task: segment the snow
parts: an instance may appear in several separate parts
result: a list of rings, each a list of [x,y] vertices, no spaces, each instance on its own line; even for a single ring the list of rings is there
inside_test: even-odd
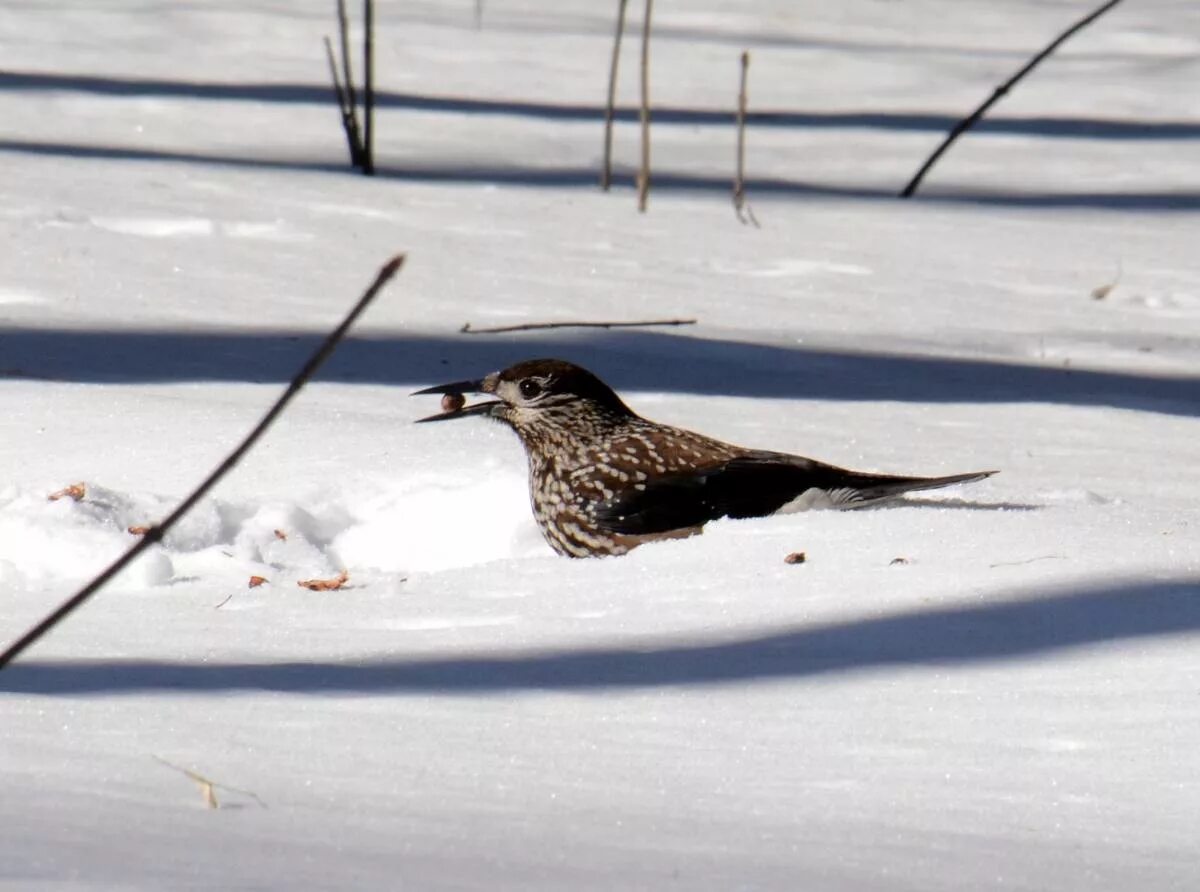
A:
[[[234,445],[388,257],[405,250],[407,266],[257,450],[165,540],[0,676],[0,888],[383,888],[1190,889],[1200,881],[1195,829],[1200,821],[1200,271],[1197,267],[1200,7],[1164,0],[1121,6],[1062,48],[935,168],[916,202],[891,199],[949,125],[1092,3],[659,3],[653,63],[656,187],[642,217],[628,188],[638,137],[627,119],[616,130],[621,186],[606,196],[595,188],[612,9],[580,1],[491,0],[476,31],[473,4],[379,3],[379,178],[350,175],[319,44],[334,22],[330,3],[8,3],[0,20],[1,77],[0,280],[0,563],[4,640],[13,639],[136,541],[128,529],[162,518]],[[592,368],[646,416],[756,447],[792,451],[863,470],[935,475],[1000,468],[998,476],[884,509],[713,523],[701,537],[654,545],[613,560],[565,561],[543,544],[527,505],[524,457],[513,435],[483,421],[414,426],[437,402],[408,393],[536,356],[560,356]],[[749,197],[763,229],[738,225],[729,202],[733,94],[740,50],[751,50],[750,108],[780,114],[748,130]],[[695,317],[675,328],[463,335],[462,324]],[[622,102],[636,97],[636,37],[623,56]],[[346,569],[348,587],[320,593],[295,584]],[[216,783],[214,811],[187,770]],[[46,498],[79,481],[85,498]]]

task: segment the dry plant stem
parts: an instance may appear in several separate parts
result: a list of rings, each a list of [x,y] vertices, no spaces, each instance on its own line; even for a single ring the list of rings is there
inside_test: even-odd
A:
[[[736,120],[736,160],[733,199],[735,210],[739,219],[742,220],[742,208],[745,202],[744,166],[745,141],[744,136],[746,109],[746,84],[749,59],[749,52],[743,51],[740,58],[740,79]]]
[[[745,126],[747,111],[747,84],[749,61],[749,52],[743,51],[740,60],[740,82],[738,98],[738,108],[736,118],[737,135],[736,156],[736,168],[733,192],[733,200],[736,216],[741,223],[751,222],[758,229],[759,224],[746,199],[744,174],[745,160]]]
[[[1065,560],[1067,556],[1055,554],[1045,555],[1024,560],[994,563],[987,565],[991,568],[1014,566],[1018,566],[1045,560]]]
[[[640,92],[641,158],[637,184],[639,212],[646,212],[650,181],[650,150],[649,131],[650,119],[649,96],[649,47],[653,0],[646,0],[643,25],[640,67]]]
[[[908,198],[914,194],[929,171],[939,159],[959,137],[978,122],[992,105],[996,103],[1039,64],[1069,38],[1115,6],[1121,0],[1110,0],[1079,21],[1062,33],[1007,81],[995,88],[991,96],[969,115],[957,123],[943,141],[927,160],[901,192],[899,197]]]
[[[358,167],[361,153],[356,119],[353,114],[352,107],[348,105],[346,93],[338,73],[337,66],[331,42],[329,38],[325,36],[324,41],[331,74],[342,120],[342,124],[346,135],[352,166]]]
[[[4,668],[18,656],[52,629],[151,546],[162,541],[166,533],[242,460],[336,348],[354,323],[403,264],[406,255],[400,254],[387,262],[341,323],[325,339],[291,380],[282,394],[238,446],[160,523],[151,527],[142,538],[119,558],[0,654],[0,669]]]
[[[364,0],[364,131],[362,161],[362,172],[367,175],[374,175],[373,146],[374,93],[373,58],[374,45],[373,34],[373,0]]]
[[[621,328],[655,326],[679,326],[696,324],[697,319],[666,319],[660,320],[617,322],[590,321],[535,323],[509,326],[482,328],[472,328],[469,322],[464,324],[459,332],[465,334],[489,334],[563,328]]]
[[[233,787],[216,782],[198,773],[171,762],[156,755],[151,756],[161,764],[183,774],[201,786],[202,794],[206,805],[211,808],[219,808],[213,790],[220,789],[246,796],[265,809],[269,806],[256,794],[249,790]]]
[[[348,116],[353,136],[351,150],[353,166],[360,166],[362,162],[363,148],[361,133],[357,115],[358,100],[354,87],[350,50],[348,17],[344,0],[338,0],[337,8],[345,94],[344,115]]]
[[[605,113],[603,163],[600,186],[605,191],[610,190],[612,175],[612,154],[613,130],[615,115],[615,101],[620,50],[625,24],[628,0],[619,0],[618,13],[610,67]]]

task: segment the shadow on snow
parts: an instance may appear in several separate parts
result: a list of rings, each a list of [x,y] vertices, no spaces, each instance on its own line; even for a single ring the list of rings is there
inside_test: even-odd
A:
[[[142,692],[217,692],[259,690],[299,693],[411,694],[489,694],[536,690],[556,691],[677,687],[797,679],[860,671],[934,666],[942,668],[1040,656],[1076,648],[1149,637],[1192,635],[1200,630],[1200,579],[1166,581],[1131,581],[985,604],[930,609],[750,635],[727,640],[638,642],[633,646],[486,653],[462,656],[275,663],[219,662],[190,663],[149,660],[19,661],[0,673],[0,691],[45,694],[126,694]]]
[[[333,86],[290,83],[227,83],[21,71],[0,71],[0,90],[32,92],[69,91],[116,97],[167,98],[335,106]],[[1200,140],[1200,121],[1153,121],[1045,116],[1004,117],[985,118],[974,129],[974,133],[1066,138],[1125,140]],[[384,91],[376,92],[376,108],[439,113],[513,116],[558,121],[603,122],[603,106],[535,101],[485,99]],[[961,116],[929,113],[870,111],[834,112],[750,111],[746,119],[749,127],[836,129],[875,129],[895,131],[947,133]],[[654,107],[653,113],[655,124],[730,126],[734,110]],[[636,123],[639,113],[637,108],[617,108],[616,120]]]
[[[704,338],[669,330],[581,330],[497,335],[419,333],[349,338],[319,374],[318,380],[418,387],[477,377],[525,358],[554,355],[589,367],[618,390],[791,399],[964,403],[1023,402],[1114,407],[1200,417],[1200,378],[1163,376],[977,359],[845,351]],[[112,383],[202,381],[281,382],[289,380],[321,338],[301,331],[122,331],[0,328],[0,377]],[[412,401],[412,417],[429,413],[429,401]]]
[[[1165,211],[1182,212],[1200,210],[1200,192],[1186,189],[1130,192],[1017,192],[939,187],[935,184],[925,188],[914,201],[948,204],[969,204],[1032,209],[1065,208],[1089,208],[1120,211]],[[195,164],[256,170],[362,175],[347,164],[325,160],[213,154],[130,146],[99,146],[57,142],[8,139],[0,141],[0,152],[82,159]],[[540,188],[598,188],[598,167],[536,167],[498,164],[489,166],[457,164],[450,167],[407,159],[404,166],[390,166],[386,157],[377,160],[375,179],[405,182],[495,185]],[[781,178],[751,176],[744,181],[748,194],[760,196],[802,196],[849,200],[895,201],[898,190],[840,184],[826,184]],[[657,191],[730,193],[730,177],[660,171],[653,174],[653,188]],[[634,172],[617,168],[612,181],[620,188],[634,188]]]

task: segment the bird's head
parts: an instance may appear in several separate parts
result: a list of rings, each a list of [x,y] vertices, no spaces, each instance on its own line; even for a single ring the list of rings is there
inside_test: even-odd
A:
[[[477,380],[460,381],[419,390],[413,395],[481,393],[494,396],[495,400],[458,407],[449,406],[444,412],[418,420],[422,422],[447,420],[475,415],[489,417],[507,423],[519,432],[545,425],[554,425],[569,415],[594,419],[601,417],[624,418],[634,415],[610,387],[589,371],[566,361],[555,359],[533,359],[523,361]]]

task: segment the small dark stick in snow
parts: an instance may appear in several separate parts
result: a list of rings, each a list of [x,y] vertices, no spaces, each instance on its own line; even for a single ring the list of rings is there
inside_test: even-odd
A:
[[[1107,298],[1120,281],[1123,270],[1120,263],[1118,263],[1116,274],[1112,281],[1099,286],[1092,290],[1091,295],[1094,300],[1102,300]]]
[[[792,552],[787,555],[784,560],[785,563],[790,565],[806,563],[806,552]]]

